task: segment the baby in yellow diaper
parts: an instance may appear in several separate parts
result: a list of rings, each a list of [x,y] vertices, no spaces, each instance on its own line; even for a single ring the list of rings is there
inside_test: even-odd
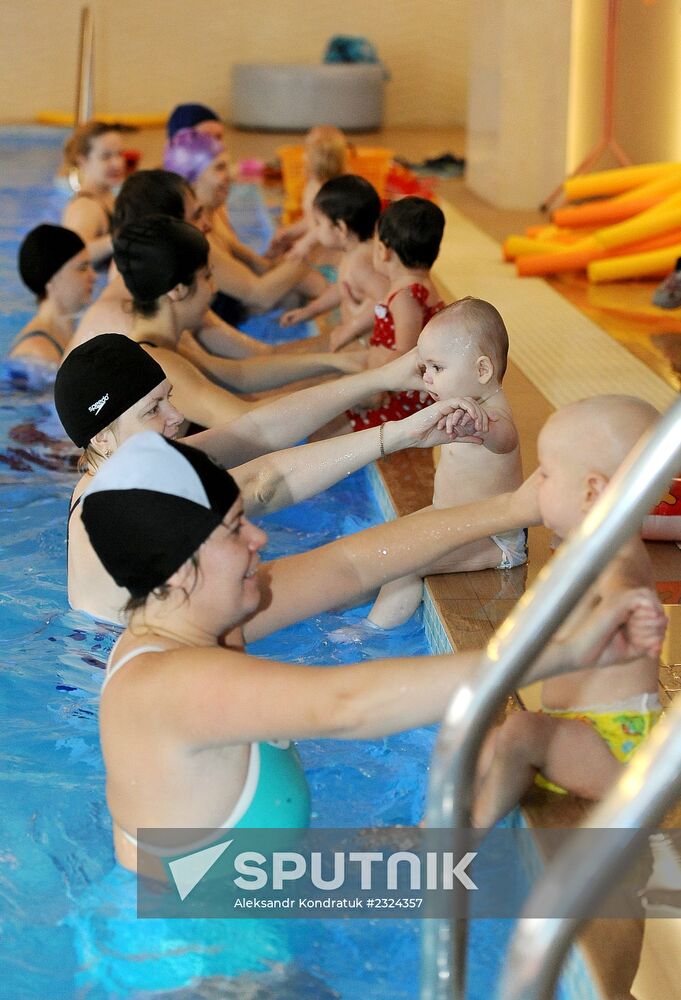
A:
[[[621,773],[622,767],[659,719],[661,708],[658,698],[658,660],[656,654],[624,662],[630,635],[621,635],[621,661],[607,667],[591,668],[554,677],[543,683],[541,712],[514,712],[487,737],[480,757],[473,814],[474,825],[488,828],[512,808],[535,781],[555,792],[570,792],[587,799],[599,800]],[[539,435],[539,502],[544,524],[563,539],[575,528],[598,498],[631,448],[659,416],[652,406],[634,397],[602,396],[584,400],[559,410],[547,422]],[[641,591],[641,614],[637,622],[645,631],[647,614],[654,616],[657,602],[651,564],[641,540],[637,536],[619,550],[568,620],[566,630],[591,613],[601,600],[638,587]]]

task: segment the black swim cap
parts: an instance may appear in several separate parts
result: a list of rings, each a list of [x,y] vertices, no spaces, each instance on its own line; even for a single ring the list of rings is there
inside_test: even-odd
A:
[[[78,234],[62,226],[47,224],[42,224],[30,231],[24,239],[19,249],[18,260],[19,273],[25,285],[40,298],[46,295],[46,285],[62,266],[79,253],[85,249],[85,244]]]
[[[136,300],[147,302],[157,299],[180,284],[190,285],[196,272],[208,263],[209,245],[203,234],[193,226],[183,221],[162,215],[151,215],[139,221],[127,224],[115,234],[113,240],[114,260],[127,288]]]
[[[139,344],[121,334],[101,334],[79,346],[67,355],[57,373],[54,388],[55,405],[61,422],[70,438],[80,447],[86,447],[94,436],[165,380],[166,376],[162,368]]]
[[[239,496],[238,486],[229,473],[219,468],[204,453],[151,432],[143,432],[128,439],[98,471],[92,483],[83,494],[82,519],[93,547],[105,568],[119,586],[126,588],[133,597],[144,597],[160,586],[192,556],[220,523]]]

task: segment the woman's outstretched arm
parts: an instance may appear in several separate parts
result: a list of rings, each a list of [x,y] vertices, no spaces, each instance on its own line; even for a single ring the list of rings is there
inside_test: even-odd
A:
[[[314,550],[264,564],[261,569],[263,596],[260,608],[244,626],[244,636],[249,642],[292,623],[335,607],[349,604],[393,579],[419,571],[455,549],[478,539],[540,522],[537,498],[537,478],[534,474],[518,490],[473,503],[445,509],[429,508],[341,539]]]
[[[255,407],[251,404],[249,412],[219,428],[211,421],[211,430],[193,436],[187,442],[204,451],[225,467],[233,468],[267,453],[290,447],[315,431],[342,412],[359,404],[377,392],[404,389],[420,389],[422,385],[416,352],[414,351],[376,369],[362,372],[291,393],[274,400],[261,402]]]
[[[227,741],[238,743],[267,740],[316,738],[369,739],[436,722],[442,718],[448,702],[463,682],[472,678],[480,662],[480,652],[378,660],[332,668],[267,661],[231,649],[183,649],[164,654],[162,676],[154,702],[155,713],[166,714],[167,726],[185,742],[200,747]],[[546,676],[554,669],[574,669],[585,646],[611,646],[615,634],[623,630],[629,633],[630,657],[638,657],[654,645],[658,651],[664,632],[664,613],[655,608],[655,595],[634,591],[604,604],[596,620],[581,630],[574,643],[549,644],[540,676]],[[638,630],[634,620],[641,614],[656,621],[643,638],[632,639]],[[172,671],[177,671],[175,684]]]
[[[444,399],[399,421],[390,421],[380,427],[368,428],[362,431],[278,451],[256,459],[246,464],[230,470],[239,485],[243,497],[245,509],[249,517],[259,516],[299,502],[320,492],[374,460],[409,447],[429,448],[452,442],[453,435],[438,427],[455,408]]]
[[[278,388],[295,381],[327,374],[355,372],[364,366],[365,358],[354,352],[341,356],[330,353],[284,353],[238,359],[214,356],[206,351],[191,337],[182,339],[180,347],[182,354],[207,376],[222,387],[246,393]]]

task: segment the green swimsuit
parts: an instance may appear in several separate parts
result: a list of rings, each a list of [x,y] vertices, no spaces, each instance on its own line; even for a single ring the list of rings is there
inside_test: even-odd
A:
[[[227,817],[220,825],[219,829],[250,828],[304,828],[309,825],[310,813],[309,790],[300,759],[294,744],[289,741],[251,742],[248,767],[245,781],[239,798]],[[112,667],[111,662],[115,649],[111,654],[102,690],[114,675],[133,658],[148,652],[168,652],[166,648],[158,646],[143,646],[125,655]],[[203,843],[187,845],[184,849],[185,853],[210,845]],[[134,836],[121,828],[123,834],[129,842],[137,847],[138,841]],[[160,855],[166,853],[147,845],[141,845],[150,853]],[[181,853],[175,848],[173,854]]]

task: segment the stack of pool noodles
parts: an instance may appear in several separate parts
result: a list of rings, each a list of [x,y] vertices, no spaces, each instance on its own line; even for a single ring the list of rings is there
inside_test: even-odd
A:
[[[635,278],[660,278],[671,272],[681,254],[681,163],[664,162],[618,168],[566,179],[563,186],[566,199],[572,203],[553,212],[551,224],[530,227],[524,236],[509,236],[504,245],[504,259],[515,262],[519,276],[548,276],[570,271],[586,271],[589,282],[598,283]]]

